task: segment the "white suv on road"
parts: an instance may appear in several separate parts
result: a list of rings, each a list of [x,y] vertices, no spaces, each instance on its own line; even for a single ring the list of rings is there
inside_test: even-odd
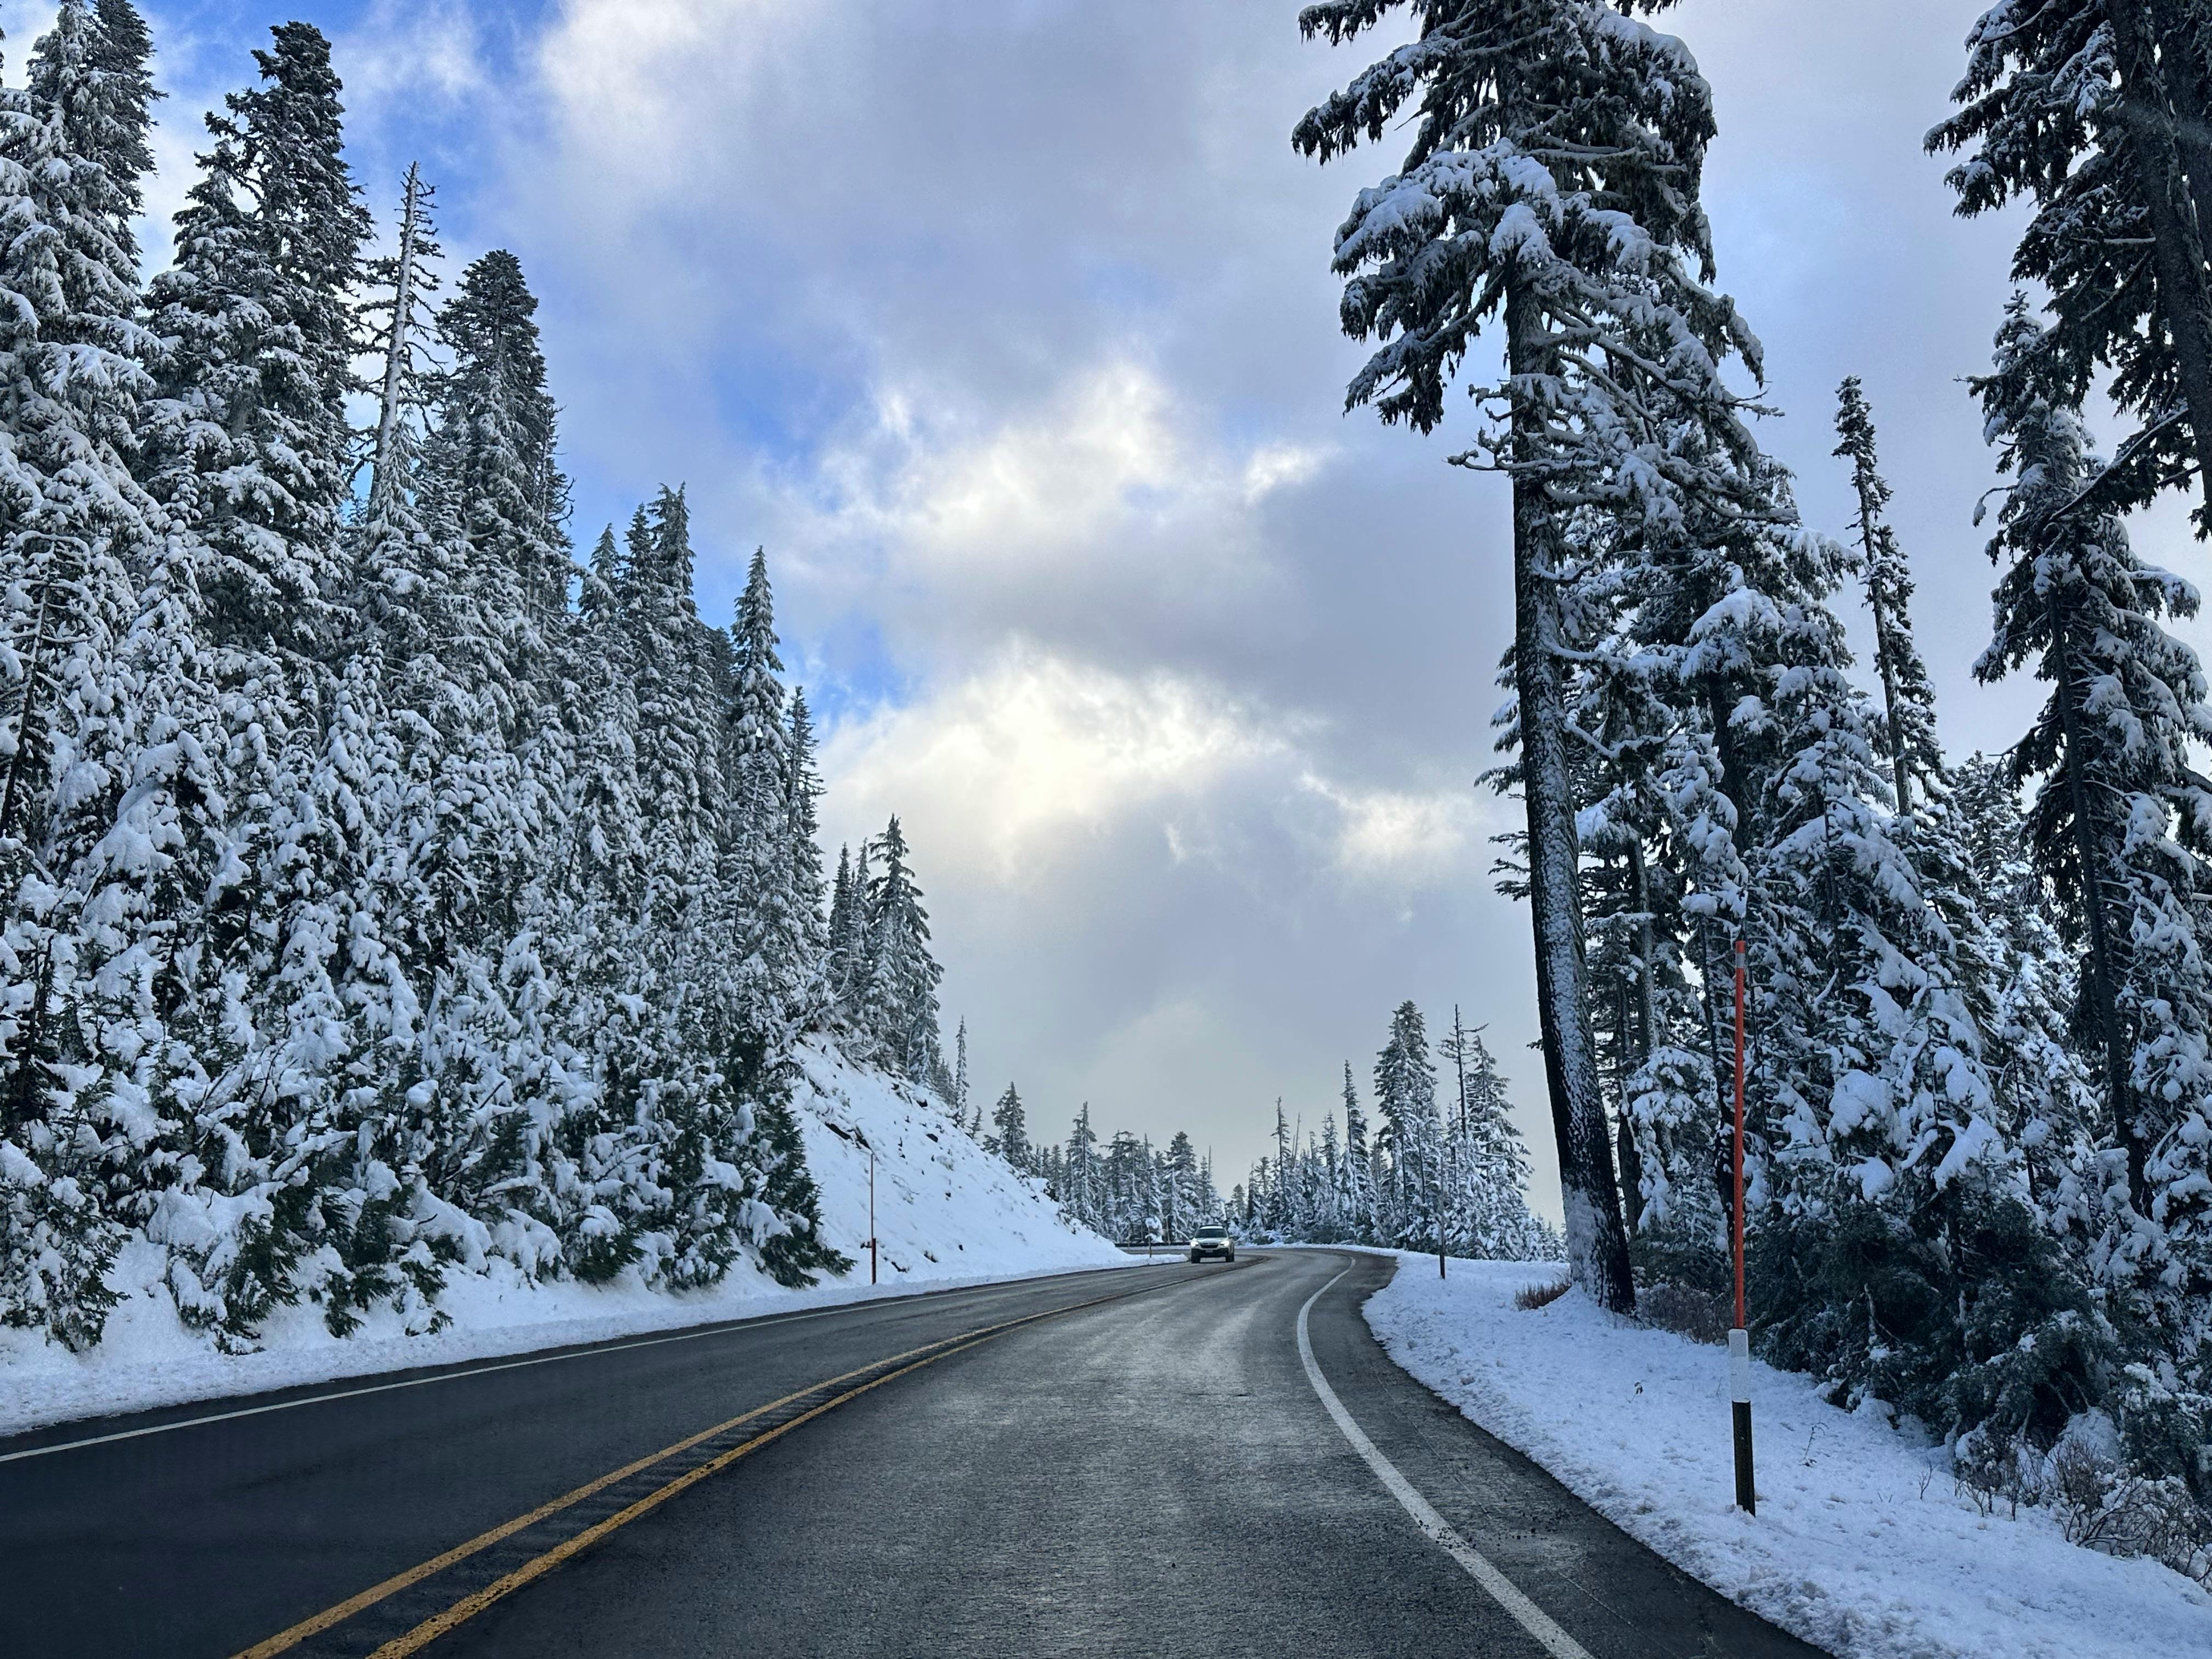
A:
[[[1211,1255],[1232,1262],[1235,1259],[1235,1240],[1225,1227],[1215,1225],[1202,1227],[1195,1231],[1188,1244],[1188,1261],[1195,1265]]]

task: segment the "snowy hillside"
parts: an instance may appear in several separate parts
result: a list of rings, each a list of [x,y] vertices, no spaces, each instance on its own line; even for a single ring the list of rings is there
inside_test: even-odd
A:
[[[1844,1659],[2132,1659],[2135,1656],[2212,1652],[2212,1595],[2150,1559],[2118,1559],[2068,1542],[2050,1508],[1978,1504],[1954,1485],[1944,1449],[1918,1445],[1872,1409],[1850,1413],[1825,1403],[1808,1378],[1757,1364],[1753,1386],[1759,1508],[1755,1520],[1733,1509],[1729,1407],[1723,1351],[1607,1315],[1578,1291],[1534,1311],[1514,1307],[1514,1292],[1558,1271],[1530,1264],[1455,1261],[1444,1282],[1425,1255],[1365,1304],[1368,1322],[1395,1360],[1476,1422],[1535,1460],[1581,1498],[1661,1554],[1735,1601]]]
[[[140,1239],[125,1245],[110,1279],[123,1296],[97,1348],[75,1356],[34,1330],[0,1330],[0,1433],[79,1418],[419,1366],[504,1355],[803,1307],[983,1280],[1128,1264],[1129,1259],[1098,1236],[1071,1228],[1036,1183],[1018,1176],[955,1126],[929,1096],[812,1040],[798,1051],[805,1075],[791,1102],[816,1182],[824,1240],[856,1263],[852,1271],[801,1291],[781,1287],[748,1259],[714,1288],[683,1293],[649,1290],[631,1269],[606,1286],[529,1281],[505,1258],[492,1255],[452,1276],[439,1304],[451,1321],[438,1331],[410,1333],[390,1308],[374,1310],[352,1337],[332,1336],[319,1307],[303,1301],[268,1318],[257,1352],[225,1355],[182,1324],[161,1279],[167,1252]],[[868,1145],[877,1149],[877,1214],[883,1284],[873,1292],[867,1283]]]
[[[809,1041],[798,1052],[806,1080],[795,1097],[810,1168],[821,1188],[822,1230],[830,1244],[856,1260],[848,1278],[866,1285],[869,1211],[869,1146],[876,1152],[876,1235],[881,1242],[880,1272],[884,1289],[963,1278],[1119,1264],[1129,1260],[1099,1235],[1072,1227],[1034,1180],[1020,1177],[954,1125],[929,1095],[878,1072],[855,1069],[819,1041]]]

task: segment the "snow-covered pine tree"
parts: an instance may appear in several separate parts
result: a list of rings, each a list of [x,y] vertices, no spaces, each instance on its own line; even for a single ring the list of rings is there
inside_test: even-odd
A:
[[[465,562],[459,578],[484,636],[455,641],[484,657],[468,665],[473,678],[487,686],[510,743],[520,751],[542,738],[558,683],[559,624],[565,620],[575,571],[563,522],[568,487],[556,461],[556,418],[535,318],[538,303],[514,254],[496,249],[469,264],[438,317],[438,335],[450,362],[436,381],[439,422],[426,447],[427,481]]]
[[[787,771],[783,784],[786,811],[782,829],[782,849],[787,861],[797,955],[793,965],[794,992],[803,1010],[811,1014],[822,996],[822,963],[829,942],[824,907],[828,893],[819,837],[818,802],[824,792],[817,761],[814,725],[803,686],[792,689],[787,732]],[[960,1025],[962,1068],[954,1091],[964,1108],[964,1018]]]
[[[1943,763],[1934,726],[1934,695],[1923,662],[1911,643],[1909,610],[1913,586],[1909,567],[1884,514],[1892,490],[1878,471],[1875,426],[1858,376],[1849,376],[1841,383],[1836,425],[1840,442],[1834,454],[1850,462],[1858,514],[1850,525],[1857,538],[1884,699],[1886,738],[1896,807],[1900,813],[1912,811],[1914,782],[1939,779]]]
[[[1170,1242],[1184,1241],[1200,1222],[1198,1156],[1187,1132],[1177,1129],[1163,1156],[1163,1237]]]
[[[1295,1142],[1280,1096],[1277,1098],[1273,1141],[1276,1152],[1269,1165],[1273,1177],[1267,1184],[1266,1200],[1259,1210],[1260,1224],[1272,1238],[1283,1239],[1298,1237],[1298,1218],[1295,1207],[1296,1188],[1294,1162]]]
[[[137,608],[132,577],[155,562],[159,516],[130,473],[133,426],[150,384],[140,362],[148,343],[134,321],[138,279],[127,223],[137,199],[147,118],[143,55],[107,37],[90,7],[70,0],[33,52],[28,92],[0,94],[0,210],[9,224],[0,288],[10,299],[0,331],[0,374],[13,391],[0,453],[0,690],[8,702],[0,790],[0,1049],[7,1057],[0,1115],[0,1321],[42,1327],[72,1347],[96,1342],[112,1296],[102,1276],[121,1236],[112,1177],[144,1154],[161,1122],[149,1107],[142,1057],[160,1029],[151,995],[147,886],[167,857],[131,799],[145,709],[126,652]]]
[[[1334,266],[1346,279],[1341,319],[1348,334],[1382,342],[1346,396],[1427,431],[1442,420],[1444,389],[1484,325],[1503,320],[1509,380],[1482,394],[1502,418],[1464,459],[1510,475],[1515,500],[1516,741],[1541,1028],[1575,1279],[1607,1307],[1632,1310],[1635,1297],[1588,1004],[1567,693],[1570,584],[1577,570],[1566,526],[1576,511],[1597,508],[1653,523],[1680,489],[1697,487],[1662,416],[1686,400],[1724,416],[1738,405],[1714,365],[1730,349],[1757,362],[1756,345],[1727,303],[1704,287],[1712,260],[1698,180],[1713,124],[1710,92],[1683,45],[1599,0],[1331,0],[1301,13],[1301,29],[1340,43],[1383,22],[1402,3],[1420,21],[1420,38],[1391,53],[1304,118],[1293,143],[1324,161],[1382,135],[1410,105],[1416,137],[1403,169],[1358,198],[1336,240]]]
[[[143,209],[143,180],[155,166],[149,143],[153,104],[164,95],[155,87],[150,68],[154,50],[150,31],[131,0],[99,0],[88,6],[76,0],[58,9],[52,33],[35,49],[27,88],[34,100],[63,111],[62,119],[78,135],[73,149],[100,169],[104,201],[96,210],[106,240],[120,253],[135,289],[141,261],[135,222]]]
[[[1425,1019],[1409,1000],[1393,1013],[1389,1036],[1375,1063],[1374,1086],[1380,1125],[1376,1140],[1389,1159],[1389,1185],[1382,1195],[1383,1241],[1401,1249],[1434,1249],[1441,1220],[1443,1171],[1435,1073],[1430,1058]]]
[[[998,1153],[1018,1173],[1028,1173],[1034,1157],[1028,1133],[1025,1108],[1012,1082],[994,1109],[991,1121],[997,1133],[986,1142],[989,1149]]]
[[[146,478],[155,495],[191,526],[206,553],[201,586],[214,638],[244,658],[233,674],[247,674],[268,641],[279,651],[310,652],[332,642],[329,605],[343,586],[336,534],[352,470],[345,398],[355,388],[356,325],[351,303],[370,223],[342,153],[342,111],[327,40],[311,25],[294,21],[272,29],[273,47],[254,52],[261,83],[226,96],[227,112],[206,117],[214,142],[177,222],[175,264],[155,281],[149,296],[151,329],[162,339],[159,394],[146,411]]]
[[[850,844],[841,844],[836,872],[830,884],[829,913],[826,931],[825,972],[831,994],[842,1005],[851,939],[854,932],[856,910]]]
[[[1317,1242],[1340,1242],[1348,1237],[1343,1207],[1345,1158],[1334,1115],[1324,1111],[1322,1127],[1314,1161],[1312,1186],[1315,1221],[1311,1237]]]
[[[958,1022],[955,1044],[956,1060],[952,1077],[952,1087],[946,1101],[957,1123],[965,1130],[970,1127],[968,1109],[969,1087],[967,1029],[964,1016]]]
[[[1539,1229],[1525,1200],[1530,1158],[1524,1141],[1510,1118],[1507,1083],[1479,1027],[1456,1034],[1456,1121],[1446,1127],[1452,1143],[1449,1164],[1455,1175],[1447,1218],[1463,1253],[1503,1260],[1534,1260],[1540,1246]]]
[[[1096,1138],[1087,1100],[1080,1105],[1066,1146],[1060,1193],[1061,1207],[1077,1224],[1103,1231],[1104,1224]]]
[[[1122,1128],[1110,1137],[1102,1170],[1106,1194],[1105,1215],[1100,1231],[1116,1241],[1140,1242],[1151,1237],[1158,1223],[1157,1201],[1152,1185],[1153,1161],[1149,1147],[1132,1132]]]
[[[873,847],[882,863],[868,884],[865,915],[869,960],[858,1022],[887,1065],[909,1077],[926,1078],[941,1044],[936,988],[942,974],[929,949],[930,935],[922,891],[915,883],[901,822],[895,814]]]
[[[2124,510],[2196,474],[2212,505],[2212,270],[2208,272],[2206,226],[2212,222],[2212,138],[2207,138],[2206,25],[2198,5],[2166,0],[1996,0],[1968,33],[1966,71],[1952,95],[1960,111],[1927,136],[1929,150],[1968,152],[1948,176],[1964,216],[1991,211],[2024,197],[2035,207],[2015,247],[2013,276],[2048,290],[2052,321],[2039,343],[2069,398],[2082,398],[2102,366],[2112,369],[2112,398],[2143,423],[2095,481],[2103,505]]]
[[[870,898],[873,878],[870,866],[873,841],[863,836],[852,863],[845,923],[841,938],[833,931],[832,946],[839,1010],[863,1050],[872,1038],[864,1014],[876,969],[876,942],[871,930]]]
[[[2098,1094],[2095,1070],[2070,1040],[2080,973],[2075,958],[2061,939],[2046,884],[2034,866],[2028,821],[2006,763],[1978,753],[1951,770],[1952,799],[1967,887],[1976,894],[1996,937],[1990,975],[1997,988],[1981,1018],[2000,1130],[2022,1153],[2029,1198],[2046,1224],[2066,1237],[2069,1256],[2085,1262],[2109,1223],[2099,1148],[2109,1140],[2108,1120]]]
[[[745,963],[744,1003],[749,1021],[763,1029],[794,1016],[814,969],[814,949],[802,899],[793,885],[799,874],[793,820],[799,781],[794,764],[764,550],[756,548],[734,617],[724,763],[731,798],[725,829],[725,884],[734,906],[736,952]],[[926,1067],[907,1072],[915,1081],[928,1081]]]
[[[1372,1155],[1365,1117],[1359,1103],[1349,1060],[1345,1062],[1342,1094],[1345,1140],[1339,1205],[1350,1241],[1365,1243],[1378,1243]]]
[[[1996,592],[1996,636],[1976,668],[1989,681],[2032,664],[2052,692],[2008,762],[2011,781],[2037,785],[2029,816],[2029,855],[2056,896],[2062,930],[2083,955],[2077,1032],[2096,1062],[2110,1158],[2102,1184],[2112,1219],[2100,1249],[2103,1277],[2136,1279],[2136,1305],[2171,1356],[2197,1369],[2195,1387],[2209,1391],[2205,1292],[2212,1286],[2212,1182],[2206,1172],[2212,1092],[2212,985],[2203,956],[2212,885],[2203,854],[2212,823],[2212,795],[2188,758],[2190,747],[2212,738],[2212,701],[2197,655],[2163,628],[2161,616],[2194,612],[2196,591],[2137,558],[2116,514],[2081,498],[2097,472],[2070,382],[2023,298],[2015,297],[1999,334],[1992,374],[1977,385],[2002,468],[2013,475],[1991,550],[2004,571]]]
[[[168,894],[191,893],[190,939],[164,957],[173,1000],[149,1069],[177,1134],[158,1158],[186,1177],[166,1185],[149,1231],[173,1246],[172,1285],[186,1316],[241,1335],[268,1306],[301,1294],[294,1269],[323,1223],[317,1191],[347,1109],[337,1069],[363,1050],[365,1011],[349,990],[386,974],[362,873],[374,863],[378,838],[362,804],[381,751],[356,739],[380,730],[374,661],[331,665],[323,655],[342,635],[348,574],[337,533],[350,468],[344,399],[353,386],[351,293],[366,223],[341,155],[338,87],[322,36],[296,23],[274,30],[274,49],[257,54],[262,84],[232,96],[179,226],[177,261],[149,295],[160,384],[140,411],[141,475],[167,511],[168,535],[150,585],[163,627],[140,629],[148,708],[169,740],[142,752],[160,769],[132,809],[138,820],[202,830],[172,844],[191,867],[161,875]],[[126,14],[112,10],[118,26],[88,58],[126,99],[145,94],[144,58]],[[142,117],[109,124],[112,155],[137,153]]]
[[[1688,644],[1704,616],[1727,599],[1735,578],[1725,562],[1698,556],[1699,532],[1725,538],[1741,523],[1785,514],[1786,503],[1727,498],[1729,479],[1700,453],[1748,459],[1755,452],[1708,398],[1705,407],[1660,411],[1660,429],[1720,428],[1675,447],[1673,459],[1693,466],[1696,489],[1648,521],[1584,512],[1570,518],[1566,532],[1582,576],[1562,593],[1567,641],[1577,658],[1567,703],[1583,798],[1583,893],[1595,1033],[1611,1063],[1615,1146],[1639,1267],[1657,1280],[1723,1276],[1714,1180],[1722,1037],[1713,986],[1723,951],[1717,940],[1741,913],[1746,879],[1735,840],[1748,825],[1723,790],[1733,699],[1726,672],[1690,672]],[[1514,738],[1511,708],[1498,717]]]

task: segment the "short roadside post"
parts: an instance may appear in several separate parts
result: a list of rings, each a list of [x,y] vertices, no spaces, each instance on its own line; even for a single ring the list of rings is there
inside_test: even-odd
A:
[[[1443,1142],[1438,1145],[1436,1216],[1437,1243],[1437,1260],[1440,1279],[1446,1278],[1446,1254],[1445,1196],[1447,1189],[1443,1170]]]
[[[876,1172],[877,1155],[875,1150],[871,1145],[870,1188],[870,1236],[868,1243],[871,1255],[871,1285],[877,1285],[878,1279],[878,1255],[876,1213]]]
[[[1744,1171],[1746,945],[1741,939],[1735,945],[1735,1064],[1732,1235],[1735,1274],[1735,1321],[1728,1337],[1733,1419],[1736,1505],[1750,1516],[1756,1512],[1750,1384],[1751,1376],[1745,1291],[1745,1196]]]

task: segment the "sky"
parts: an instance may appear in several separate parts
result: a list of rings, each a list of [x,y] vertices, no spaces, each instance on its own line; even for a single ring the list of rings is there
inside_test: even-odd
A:
[[[301,15],[332,36],[356,175],[387,232],[400,173],[422,161],[453,267],[495,246],[518,253],[538,293],[582,545],[665,482],[688,489],[707,620],[725,622],[754,546],[766,548],[787,664],[826,722],[824,826],[833,851],[902,815],[928,896],[950,1032],[966,1018],[977,1096],[1018,1085],[1036,1134],[1058,1137],[1085,1099],[1101,1131],[1189,1132],[1227,1187],[1264,1148],[1277,1101],[1307,1129],[1335,1108],[1347,1059],[1362,1091],[1397,1003],[1487,1028],[1536,1156],[1538,1206],[1558,1214],[1525,914],[1492,891],[1492,844],[1519,810],[1481,788],[1511,611],[1503,486],[1445,464],[1474,429],[1462,409],[1425,440],[1342,406],[1361,349],[1339,334],[1329,244],[1355,191],[1395,169],[1405,138],[1317,167],[1287,143],[1297,117],[1377,53],[1301,41],[1288,0],[959,0],[959,4],[809,4],[801,0],[148,0],[165,103],[151,209],[166,214],[189,187],[201,112],[246,79],[268,24]],[[1838,381],[1856,373],[1873,402],[1949,748],[2001,748],[2020,732],[2033,690],[1974,683],[1993,577],[1972,515],[1995,478],[1963,379],[1983,368],[2006,295],[2011,222],[1960,220],[1921,136],[1943,115],[1979,0],[1690,0],[1668,15],[1713,84],[1722,129],[1705,174],[1721,277],[1767,346],[1768,447],[1796,471],[1807,520],[1841,534],[1853,510],[1830,423]],[[2171,514],[2138,527],[2149,555],[2194,577],[2201,556]],[[52,9],[4,3],[10,71]]]

